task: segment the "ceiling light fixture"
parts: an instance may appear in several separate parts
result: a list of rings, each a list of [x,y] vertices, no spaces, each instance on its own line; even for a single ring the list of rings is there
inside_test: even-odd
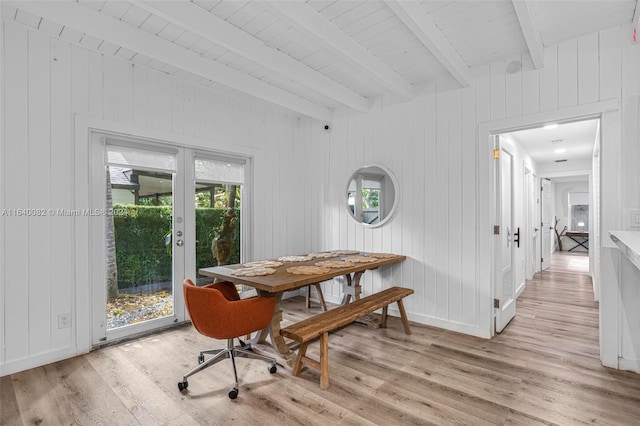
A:
[[[554,129],[558,127],[558,124],[556,123],[551,123],[544,126],[545,131],[546,130],[549,130]]]
[[[558,148],[557,150],[556,148],[554,152],[557,154],[560,154],[566,152],[566,149],[564,148]]]

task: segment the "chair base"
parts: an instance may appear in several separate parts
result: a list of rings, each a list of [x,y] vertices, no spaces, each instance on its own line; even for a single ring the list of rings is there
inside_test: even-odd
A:
[[[236,357],[245,358],[257,359],[269,362],[268,368],[270,373],[273,374],[277,371],[276,359],[253,352],[250,346],[243,343],[241,340],[241,346],[234,346],[234,339],[228,339],[226,348],[201,351],[198,358],[199,365],[188,372],[183,376],[182,381],[178,382],[178,388],[181,392],[189,387],[187,378],[225,359],[231,359],[232,363],[235,381],[234,386],[228,395],[231,400],[237,398],[239,390],[239,384],[235,360]],[[205,361],[205,354],[214,355],[213,357]]]

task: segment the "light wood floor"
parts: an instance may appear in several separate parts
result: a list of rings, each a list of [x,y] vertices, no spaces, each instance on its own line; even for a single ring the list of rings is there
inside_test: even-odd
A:
[[[231,366],[224,362],[189,379],[189,393],[185,396],[176,389],[179,378],[196,363],[198,350],[217,345],[197,334],[190,325],[152,336],[98,350],[89,354],[1,378],[1,425],[36,425],[92,424],[113,425],[211,425],[215,424],[306,425],[353,425],[498,424],[521,425],[553,424],[562,425],[585,424],[640,425],[640,375],[603,368],[598,359],[598,311],[592,295],[590,278],[584,274],[554,270],[536,275],[518,301],[518,315],[502,334],[489,341],[413,323],[413,334],[405,337],[399,319],[392,318],[387,330],[376,330],[353,324],[330,336],[331,387],[325,391],[319,390],[317,373],[307,371],[297,378],[281,368],[275,375],[268,374],[265,364],[255,361],[239,360],[241,387],[239,398],[233,402],[226,397],[232,383]],[[295,321],[318,310],[306,311],[302,297],[285,302],[285,321]],[[317,344],[308,351],[317,356]]]

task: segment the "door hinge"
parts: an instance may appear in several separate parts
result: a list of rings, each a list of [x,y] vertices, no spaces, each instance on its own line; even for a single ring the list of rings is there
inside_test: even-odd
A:
[[[495,235],[499,235],[500,233],[500,225],[494,225],[493,230],[493,234]]]
[[[500,300],[498,299],[494,299],[494,308],[499,309],[500,307]]]
[[[544,258],[541,258],[541,263],[545,262],[544,261]]]
[[[497,147],[496,149],[493,149],[493,159],[499,159],[500,157],[500,151]]]

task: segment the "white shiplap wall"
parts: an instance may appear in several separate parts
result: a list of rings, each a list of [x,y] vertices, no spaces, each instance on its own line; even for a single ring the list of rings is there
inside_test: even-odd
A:
[[[87,146],[74,147],[74,114],[145,131],[163,132],[188,139],[190,144],[216,150],[252,152],[254,157],[253,186],[253,249],[250,258],[262,258],[318,250],[321,242],[313,230],[319,227],[320,207],[324,197],[324,182],[314,178],[322,175],[325,165],[323,148],[329,137],[313,119],[300,118],[279,108],[265,108],[262,102],[252,103],[218,95],[212,91],[115,57],[85,48],[13,21],[4,21],[3,28],[4,117],[0,209],[81,209],[89,207],[76,204],[76,190],[85,190],[90,171],[87,163],[74,156],[88,153]],[[2,329],[1,374],[50,362],[88,350],[84,337],[79,343],[76,336],[87,336],[90,325],[84,309],[76,312],[77,298],[89,293],[90,262],[88,256],[89,242],[76,236],[76,217],[13,217],[5,216],[0,219],[2,238]],[[72,328],[58,329],[58,313],[72,314]]]
[[[414,288],[416,293],[406,302],[410,317],[424,323],[483,336],[488,334],[490,327],[490,297],[489,270],[491,246],[487,231],[479,228],[478,216],[488,215],[490,191],[486,165],[480,167],[490,154],[486,140],[478,140],[478,128],[481,123],[524,120],[529,117],[561,115],[605,101],[621,102],[622,140],[618,143],[619,128],[608,129],[608,140],[603,141],[603,154],[616,157],[605,163],[602,180],[604,190],[615,188],[618,172],[623,183],[621,198],[603,198],[603,226],[621,226],[621,204],[638,207],[639,203],[638,111],[639,47],[631,43],[630,28],[617,28],[545,48],[545,68],[534,71],[527,57],[518,57],[496,62],[477,70],[475,84],[470,88],[458,90],[440,90],[440,84],[426,86],[410,103],[399,103],[389,95],[377,100],[369,113],[357,114],[345,109],[335,112],[330,149],[325,229],[327,249],[336,247],[402,253],[408,257],[407,262],[388,271],[364,275],[365,292],[371,292],[384,285],[398,284]],[[387,165],[397,176],[400,183],[401,207],[387,227],[364,230],[350,219],[344,206],[344,187],[351,171],[369,161]],[[523,71],[514,75],[505,74],[505,66],[514,58],[524,62]],[[329,297],[337,296],[340,286],[336,283],[326,286]],[[625,291],[640,304],[631,284],[625,283]],[[617,312],[607,311],[607,321],[617,318]]]

